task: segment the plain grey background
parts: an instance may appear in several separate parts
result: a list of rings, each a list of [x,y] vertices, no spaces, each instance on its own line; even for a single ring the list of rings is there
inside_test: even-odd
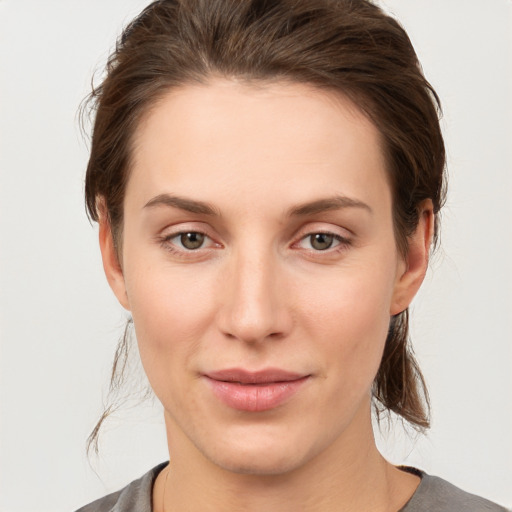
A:
[[[66,512],[120,487],[168,457],[159,406],[129,407],[110,421],[103,435],[101,457],[88,462],[85,456],[85,439],[100,413],[114,348],[127,316],[114,299],[103,277],[95,231],[86,218],[82,197],[87,148],[81,137],[76,116],[78,105],[89,90],[91,75],[102,67],[120,29],[148,2],[140,0],[0,0],[0,512]],[[512,506],[512,228],[512,2],[506,0],[389,0],[383,2],[407,28],[427,75],[442,98],[445,114],[443,122],[448,150],[450,182],[449,199],[443,215],[442,242],[422,291],[412,307],[414,345],[431,390],[434,425],[426,438],[409,439],[397,425],[392,433],[379,435],[379,444],[392,462],[415,465],[447,479],[465,489]]]

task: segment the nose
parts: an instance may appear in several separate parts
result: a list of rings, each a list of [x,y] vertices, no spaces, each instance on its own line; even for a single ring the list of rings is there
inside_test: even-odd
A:
[[[223,278],[222,290],[220,294],[221,304],[218,315],[218,326],[224,335],[248,343],[258,343],[265,340],[283,338],[290,332],[292,324],[291,305],[287,299],[286,287],[282,269],[277,258],[268,251],[256,253],[253,245],[252,250],[235,253],[226,268]]]

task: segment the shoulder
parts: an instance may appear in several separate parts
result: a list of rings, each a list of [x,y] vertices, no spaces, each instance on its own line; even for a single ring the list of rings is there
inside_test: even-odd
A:
[[[497,504],[478,496],[471,494],[440,478],[423,473],[421,473],[422,479],[420,484],[412,497],[402,510],[401,512],[423,512],[433,510],[437,512],[508,512],[505,508]]]
[[[152,491],[154,482],[157,476],[168,463],[162,463],[149,471],[140,478],[132,482],[122,489],[97,500],[79,509],[75,512],[151,512],[152,508]]]

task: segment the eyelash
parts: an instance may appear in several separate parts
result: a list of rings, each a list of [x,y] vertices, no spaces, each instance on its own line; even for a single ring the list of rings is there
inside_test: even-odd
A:
[[[307,249],[306,250],[311,253],[320,254],[329,254],[338,253],[343,251],[347,249],[352,243],[350,239],[329,231],[318,231],[310,232],[301,237],[294,245],[296,245],[307,239],[312,237],[316,235],[325,235],[332,236],[334,241],[339,243],[333,247],[329,247],[323,250]]]
[[[177,248],[175,243],[170,242],[173,240],[180,237],[186,234],[190,234],[203,235],[206,239],[213,240],[207,234],[202,231],[196,230],[188,230],[184,231],[175,232],[164,236],[159,239],[160,245],[166,250],[174,255],[185,258],[190,257],[191,254],[198,253],[201,249],[205,249],[202,246],[196,249]],[[220,243],[215,245],[220,246]]]
[[[307,233],[300,237],[298,241],[293,243],[291,247],[296,246],[305,240],[316,235],[325,235],[332,236],[334,241],[339,243],[333,247],[329,247],[324,250],[304,249],[306,252],[321,255],[336,254],[344,251],[352,245],[352,240],[332,232],[319,230]],[[182,258],[186,258],[195,253],[199,253],[200,249],[211,249],[202,247],[195,249],[177,248],[175,243],[170,242],[174,239],[182,236],[186,234],[191,234],[202,235],[213,242],[213,241],[207,234],[202,231],[196,230],[188,230],[186,231],[181,231],[163,236],[159,240],[160,245],[169,252]],[[215,244],[214,249],[222,246],[214,243]]]

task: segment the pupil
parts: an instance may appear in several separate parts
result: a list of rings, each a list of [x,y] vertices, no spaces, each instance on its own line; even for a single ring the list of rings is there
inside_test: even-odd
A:
[[[196,249],[200,248],[203,243],[204,239],[204,235],[202,233],[192,232],[188,232],[190,233],[185,233],[181,235],[181,242],[184,247],[188,249]]]
[[[318,233],[311,236],[310,240],[313,248],[317,250],[325,250],[331,247],[334,238],[333,235],[322,233]]]

